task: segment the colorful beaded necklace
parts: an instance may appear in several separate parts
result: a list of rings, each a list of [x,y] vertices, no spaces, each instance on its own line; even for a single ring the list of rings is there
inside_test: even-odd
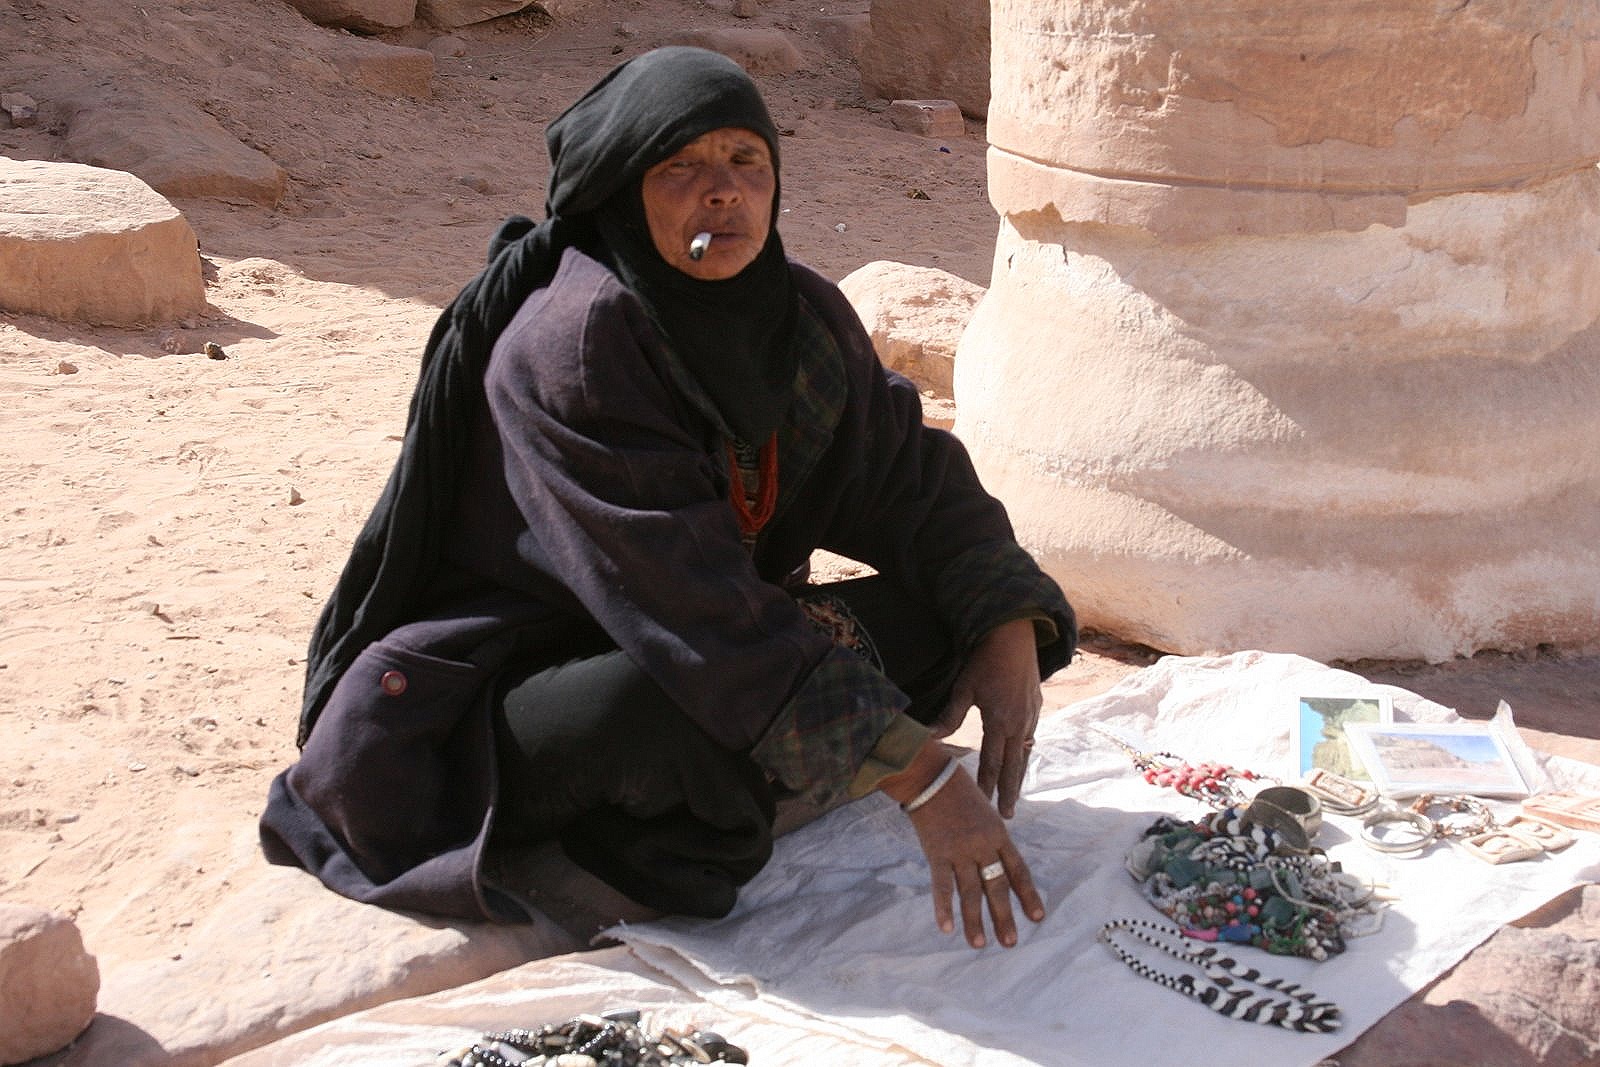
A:
[[[1276,781],[1268,776],[1216,762],[1189,763],[1169,752],[1148,753],[1140,750],[1097,723],[1090,727],[1123,749],[1148,783],[1174,789],[1181,794],[1195,798],[1218,810],[1248,804],[1249,797],[1240,786],[1240,782],[1265,780]]]
[[[1345,950],[1347,938],[1375,932],[1382,920],[1381,906],[1373,890],[1321,854],[1289,853],[1281,848],[1277,831],[1249,822],[1240,809],[1228,808],[1191,823],[1166,816],[1158,818],[1126,856],[1125,864],[1152,905],[1181,927],[1184,935],[1198,940],[1252,944],[1270,953],[1324,960]]]

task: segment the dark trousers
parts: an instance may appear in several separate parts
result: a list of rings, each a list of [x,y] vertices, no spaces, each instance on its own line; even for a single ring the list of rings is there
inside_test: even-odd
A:
[[[738,889],[770,859],[778,790],[749,757],[720,747],[600,631],[575,632],[570,647],[509,672],[501,688],[496,725],[500,784],[493,846],[516,847],[555,841],[576,864],[635,901],[662,912],[717,918],[732,909]],[[959,667],[951,639],[930,609],[885,579],[875,576],[807,589],[802,599],[828,598],[829,615],[843,607],[869,639],[859,651],[875,660],[911,701],[910,713],[928,723],[941,712]]]

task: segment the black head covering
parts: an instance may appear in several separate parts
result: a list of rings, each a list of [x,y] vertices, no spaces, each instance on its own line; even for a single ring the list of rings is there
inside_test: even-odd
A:
[[[789,346],[796,301],[775,226],[757,260],[732,280],[702,283],[662,262],[643,226],[639,184],[645,171],[705,132],[729,126],[748,128],[766,139],[777,167],[777,133],[758,91],[739,65],[716,52],[674,46],[647,53],[618,66],[550,125],[545,136],[552,161],[544,223],[512,216],[491,239],[488,266],[466,285],[436,321],[424,351],[401,454],[377,503],[361,532],[311,637],[298,741],[303,746],[330,692],[360,651],[410,618],[434,574],[469,440],[471,417],[483,395],[482,377],[494,342],[529,294],[553,278],[565,248],[577,245],[601,255],[640,299],[736,434],[753,443],[763,442],[781,415],[796,362]]]
[[[548,137],[556,167],[551,180],[551,212],[592,211],[604,255],[623,283],[640,298],[649,314],[737,437],[756,446],[766,441],[787,408],[798,360],[791,346],[797,301],[777,227],[777,192],[770,207],[768,238],[756,259],[732,279],[699,281],[670,265],[658,254],[648,229],[641,193],[642,174],[706,132],[727,127],[745,128],[763,137],[770,151],[775,177],[779,172],[779,136],[759,92],[741,68],[725,56],[695,48],[675,47],[656,50],[618,68],[551,125]],[[598,204],[593,199],[604,186],[603,175],[614,187]]]

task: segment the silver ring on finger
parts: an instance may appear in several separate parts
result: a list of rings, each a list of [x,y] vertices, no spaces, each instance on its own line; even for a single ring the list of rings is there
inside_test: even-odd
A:
[[[980,876],[982,880],[986,882],[996,880],[1005,877],[1005,870],[1003,862],[997,860],[980,868]]]

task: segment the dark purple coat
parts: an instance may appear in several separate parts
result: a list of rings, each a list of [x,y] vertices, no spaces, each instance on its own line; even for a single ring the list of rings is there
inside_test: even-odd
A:
[[[414,620],[363,651],[335,688],[297,762],[274,781],[261,829],[269,858],[304,866],[341,894],[385,906],[467,917],[517,918],[515,908],[485,891],[477,875],[496,797],[490,684],[511,658],[557,642],[577,624],[597,623],[716,741],[749,756],[784,785],[822,801],[838,797],[907,700],[885,677],[810,626],[782,585],[819,547],[867,563],[924,599],[966,648],[1002,621],[1029,615],[1051,617],[1058,637],[1040,652],[1045,671],[1064,665],[1076,636],[1071,611],[1057,588],[1016,545],[1002,507],[981,489],[965,451],[950,434],[924,427],[916,388],[881,367],[852,308],[834,285],[796,263],[803,348],[795,405],[779,430],[778,506],[752,551],[743,546],[731,507],[725,425],[661,339],[635,297],[595,260],[569,248],[552,283],[530,296],[493,348],[467,469],[451,520],[444,574]]]

